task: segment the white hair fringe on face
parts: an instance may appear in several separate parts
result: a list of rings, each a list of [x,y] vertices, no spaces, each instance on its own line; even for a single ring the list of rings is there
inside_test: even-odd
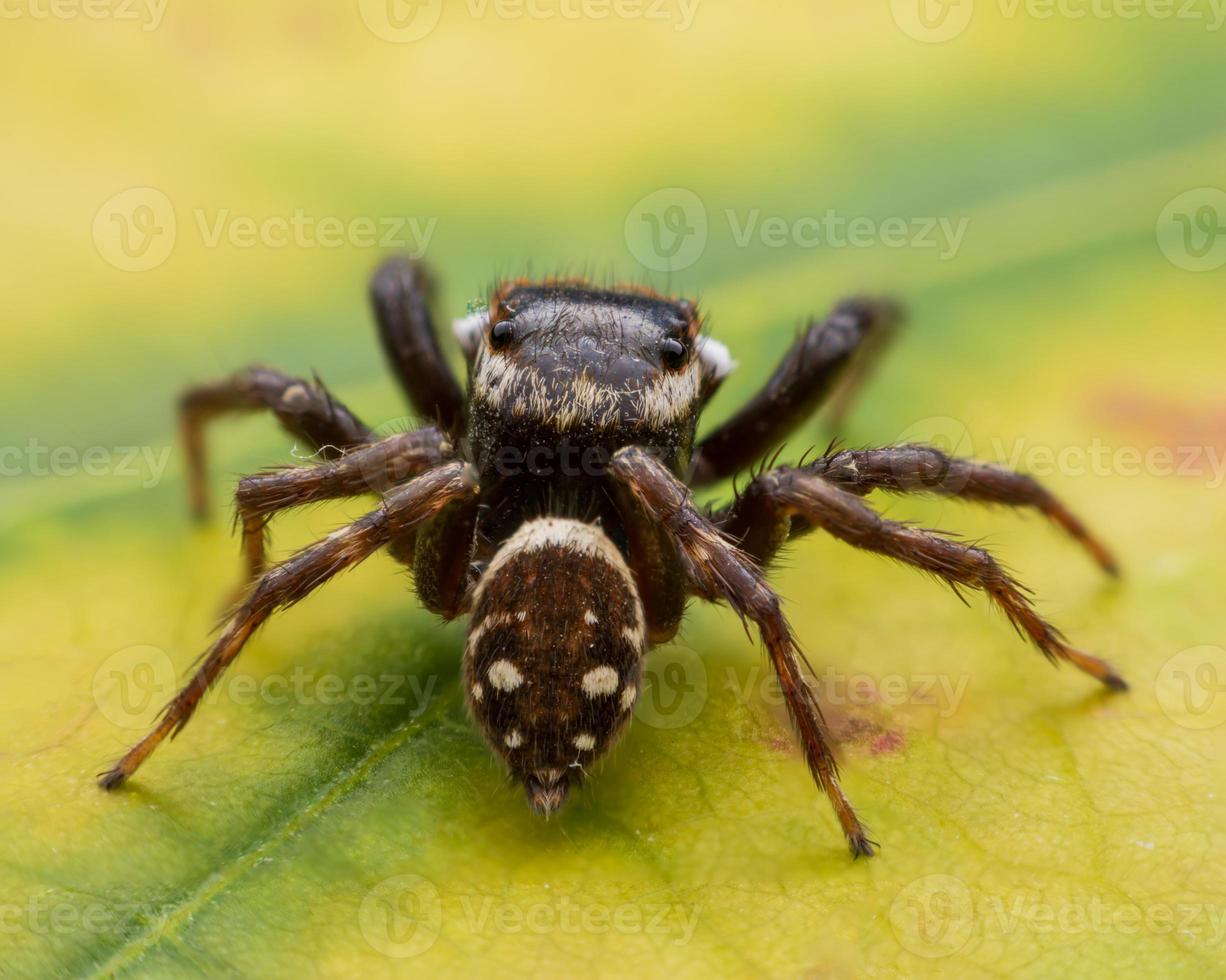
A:
[[[452,330],[466,356],[471,359],[476,353],[483,331],[489,324],[489,312],[488,307],[481,307],[464,316],[453,320]]]
[[[737,366],[737,362],[732,359],[729,349],[726,345],[708,336],[704,335],[698,338],[697,349],[699,358],[702,362],[707,373],[712,379],[719,380],[731,373]]]
[[[716,380],[723,379],[737,367],[726,344],[704,335],[699,337],[697,344],[698,355],[709,377]],[[483,332],[489,323],[489,309],[483,307],[453,321],[452,327],[453,332],[466,356],[471,358],[476,352]]]

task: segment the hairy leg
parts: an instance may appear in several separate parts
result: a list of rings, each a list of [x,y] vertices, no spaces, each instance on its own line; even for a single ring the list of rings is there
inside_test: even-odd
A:
[[[397,378],[416,412],[426,421],[438,424],[449,436],[458,437],[464,430],[466,411],[464,393],[442,354],[430,312],[428,279],[422,265],[406,258],[399,257],[387,260],[374,274],[369,290],[384,351]]]
[[[902,318],[898,310],[889,307],[889,315],[883,316],[867,334],[853,355],[842,376],[829,396],[825,407],[827,427],[836,433],[842,432],[857,398],[878,367],[885,353],[897,337]]]
[[[952,457],[930,446],[907,445],[880,449],[844,450],[815,460],[797,470],[822,478],[849,492],[864,496],[876,490],[899,493],[934,493],[954,498],[986,503],[1035,509],[1081,544],[1104,571],[1114,576],[1119,574],[1118,564],[1109,549],[1058,499],[1033,478],[990,464]],[[796,514],[785,528],[761,513],[764,503],[751,494],[714,513],[713,518],[723,531],[739,541],[761,566],[767,564],[785,541],[812,530],[812,525]]]
[[[247,368],[225,379],[192,387],[183,393],[179,402],[180,430],[187,460],[189,500],[192,511],[198,518],[206,515],[208,504],[205,458],[204,427],[208,421],[222,414],[265,410],[272,411],[286,431],[307,443],[326,458],[334,458],[345,450],[369,441],[371,433],[344,405],[334,399],[317,379],[313,382],[293,377],[272,369],[257,366]]]
[[[697,486],[718,481],[757,462],[779,446],[802,423],[840,383],[855,385],[857,372],[862,376],[879,346],[866,345],[870,337],[887,337],[900,317],[889,303],[858,299],[841,302],[825,320],[813,322],[787,352],[775,372],[759,392],[731,418],[708,435],[697,448],[692,465],[691,483]],[[862,349],[868,353],[868,361],[856,355]]]
[[[964,544],[945,535],[885,519],[856,496],[808,470],[783,467],[762,474],[749,484],[722,526],[726,534],[742,533],[741,543],[751,555],[771,555],[799,525],[801,529],[819,527],[847,543],[886,556],[935,575],[957,589],[962,586],[981,590],[1003,611],[1011,623],[1053,662],[1063,659],[1116,690],[1127,689],[1127,684],[1109,664],[1069,645],[1060,632],[1042,618],[1034,608],[1025,591],[986,550]]]
[[[280,469],[244,477],[239,483],[236,493],[236,522],[241,529],[245,571],[244,586],[260,576],[266,568],[266,529],[271,516],[281,510],[320,501],[385,492],[439,464],[452,455],[452,446],[437,428],[428,428],[395,435],[374,443],[356,448],[337,459],[310,466]]]
[[[836,762],[831,751],[819,707],[805,675],[807,666],[781,609],[779,599],[766,582],[759,568],[694,507],[687,488],[645,450],[631,447],[615,454],[609,472],[653,520],[666,530],[680,554],[694,593],[710,601],[726,600],[742,618],[752,621],[758,628],[780,684],[812,775],[832,804],[854,856],[872,856],[874,846],[839,785]]]
[[[936,448],[920,445],[905,445],[878,449],[841,451],[814,461],[803,469],[858,495],[864,495],[878,489],[899,493],[926,492],[986,503],[1034,509],[1079,542],[1105,572],[1113,576],[1119,575],[1118,564],[1109,549],[1051,493],[1031,477],[991,464],[951,457]]]
[[[174,737],[186,724],[207,690],[239,653],[257,628],[274,612],[298,602],[341,571],[353,567],[400,534],[407,533],[437,513],[447,502],[476,495],[475,478],[467,464],[455,462],[441,465],[389,493],[377,509],[295,555],[266,573],[226,624],[220,636],[209,649],[194,676],[167,705],[157,726],[98,779],[103,788],[112,789],[131,776],[148,756],[168,735]]]

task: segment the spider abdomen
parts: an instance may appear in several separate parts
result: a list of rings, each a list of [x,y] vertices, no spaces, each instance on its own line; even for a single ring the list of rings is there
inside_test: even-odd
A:
[[[569,787],[581,780],[586,766],[612,746],[628,721],[638,692],[646,643],[644,613],[632,575],[613,542],[595,525],[563,518],[542,518],[525,522],[500,548],[476,589],[464,661],[467,701],[486,737],[524,787],[533,808],[546,816],[563,804]]]

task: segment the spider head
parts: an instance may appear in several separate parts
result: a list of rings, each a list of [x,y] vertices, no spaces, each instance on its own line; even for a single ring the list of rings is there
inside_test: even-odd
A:
[[[473,417],[498,430],[530,424],[557,434],[613,434],[655,445],[689,444],[699,411],[733,365],[725,347],[700,333],[701,320],[692,302],[671,299],[641,288],[600,289],[578,280],[549,280],[537,283],[514,281],[497,289],[489,306],[457,322],[455,331],[470,360]]]

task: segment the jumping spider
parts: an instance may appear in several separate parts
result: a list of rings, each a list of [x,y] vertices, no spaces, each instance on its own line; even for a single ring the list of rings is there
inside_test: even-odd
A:
[[[874,847],[844,794],[803,656],[763,571],[786,541],[816,529],[939,577],[954,587],[980,588],[1051,661],[1067,661],[1116,690],[1127,686],[1108,663],[1070,646],[1035,610],[1022,587],[985,551],[942,533],[884,519],[863,501],[873,490],[928,493],[1036,509],[1081,543],[1108,573],[1116,570],[1110,554],[1062,504],[1029,477],[918,445],[835,451],[800,465],[763,469],[723,508],[706,513],[693,505],[690,489],[725,479],[764,459],[830,395],[844,399],[898,319],[889,304],[858,299],[842,302],[826,320],[810,322],[758,395],[695,445],[698,416],[733,366],[725,347],[704,334],[696,306],[643,288],[599,288],[581,280],[510,281],[495,288],[487,306],[455,322],[468,367],[468,397],[447,368],[430,315],[425,274],[420,266],[397,258],[381,266],[371,283],[371,296],[385,353],[415,412],[435,424],[380,439],[321,386],[260,367],[187,391],[180,404],[191,500],[197,514],[206,510],[203,425],[222,413],[270,409],[289,432],[318,450],[319,463],[246,476],[237,487],[237,510],[249,585],[192,680],[170,702],[156,727],[99,779],[108,790],[128,779],[166,736],[179,733],[208,689],[265,619],[383,547],[412,570],[421,602],[446,620],[472,614],[462,663],[468,706],[490,743],[524,787],[533,810],[548,817],[625,728],[638,695],[645,653],[676,635],[689,597],[725,602],[759,630],[813,777],[831,801],[854,856],[873,854]],[[383,495],[378,508],[270,569],[265,564],[265,531],[272,514],[287,507],[373,492]]]

